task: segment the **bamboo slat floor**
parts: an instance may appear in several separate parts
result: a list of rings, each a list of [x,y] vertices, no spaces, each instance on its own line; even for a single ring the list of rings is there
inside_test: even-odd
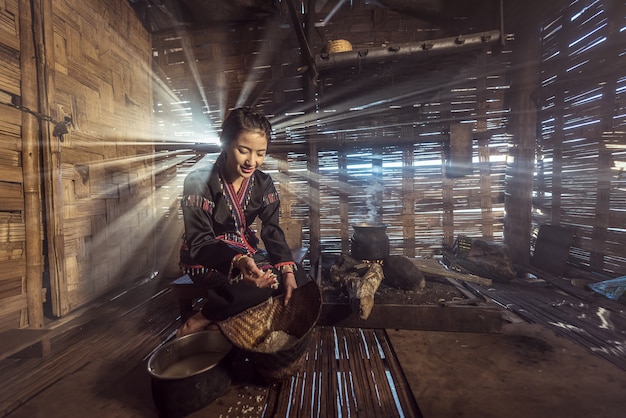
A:
[[[420,412],[407,384],[396,358],[383,330],[324,327],[318,327],[315,331],[307,353],[306,368],[289,382],[271,388],[269,395],[268,408],[273,408],[273,412],[268,416],[324,417],[421,417]]]

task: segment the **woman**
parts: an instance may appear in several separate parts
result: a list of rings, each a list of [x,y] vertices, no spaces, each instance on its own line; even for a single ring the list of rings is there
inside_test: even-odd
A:
[[[295,288],[307,280],[306,273],[295,264],[279,223],[279,198],[271,177],[259,169],[265,159],[271,136],[271,125],[265,116],[249,108],[238,108],[231,111],[223,124],[220,138],[222,151],[213,166],[196,170],[188,175],[184,183],[183,197],[181,203],[185,226],[180,262],[182,270],[196,283],[208,287],[208,296],[202,310],[189,318],[177,331],[178,337],[210,328],[212,322],[226,319],[273,296],[284,294],[284,304],[288,303]],[[250,227],[258,216],[261,221],[261,235],[266,251],[258,249],[258,239]]]

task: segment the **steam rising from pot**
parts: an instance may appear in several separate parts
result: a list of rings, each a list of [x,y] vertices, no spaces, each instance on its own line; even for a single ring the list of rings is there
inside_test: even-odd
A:
[[[369,196],[366,201],[367,210],[366,219],[362,224],[368,225],[373,225],[377,224],[378,212],[382,205],[382,201],[381,197],[383,192],[383,187],[382,183],[375,178],[373,178],[371,184],[365,188],[365,194]]]

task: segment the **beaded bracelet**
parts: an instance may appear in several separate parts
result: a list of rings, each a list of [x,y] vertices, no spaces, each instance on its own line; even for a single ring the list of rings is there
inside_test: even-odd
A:
[[[238,254],[233,257],[229,270],[228,275],[229,280],[228,278],[230,284],[234,284],[239,282],[244,279],[243,278],[243,273],[240,271],[238,275],[233,276],[233,270],[236,268],[240,270],[239,266],[238,265],[240,259],[246,257],[250,258],[248,255],[244,254]]]

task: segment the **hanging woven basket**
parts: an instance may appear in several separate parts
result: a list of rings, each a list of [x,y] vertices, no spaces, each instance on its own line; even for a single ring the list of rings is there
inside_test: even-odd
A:
[[[341,52],[352,51],[352,45],[349,41],[342,39],[338,39],[340,40],[329,41],[327,44],[327,48],[326,48],[328,53],[336,53]]]

